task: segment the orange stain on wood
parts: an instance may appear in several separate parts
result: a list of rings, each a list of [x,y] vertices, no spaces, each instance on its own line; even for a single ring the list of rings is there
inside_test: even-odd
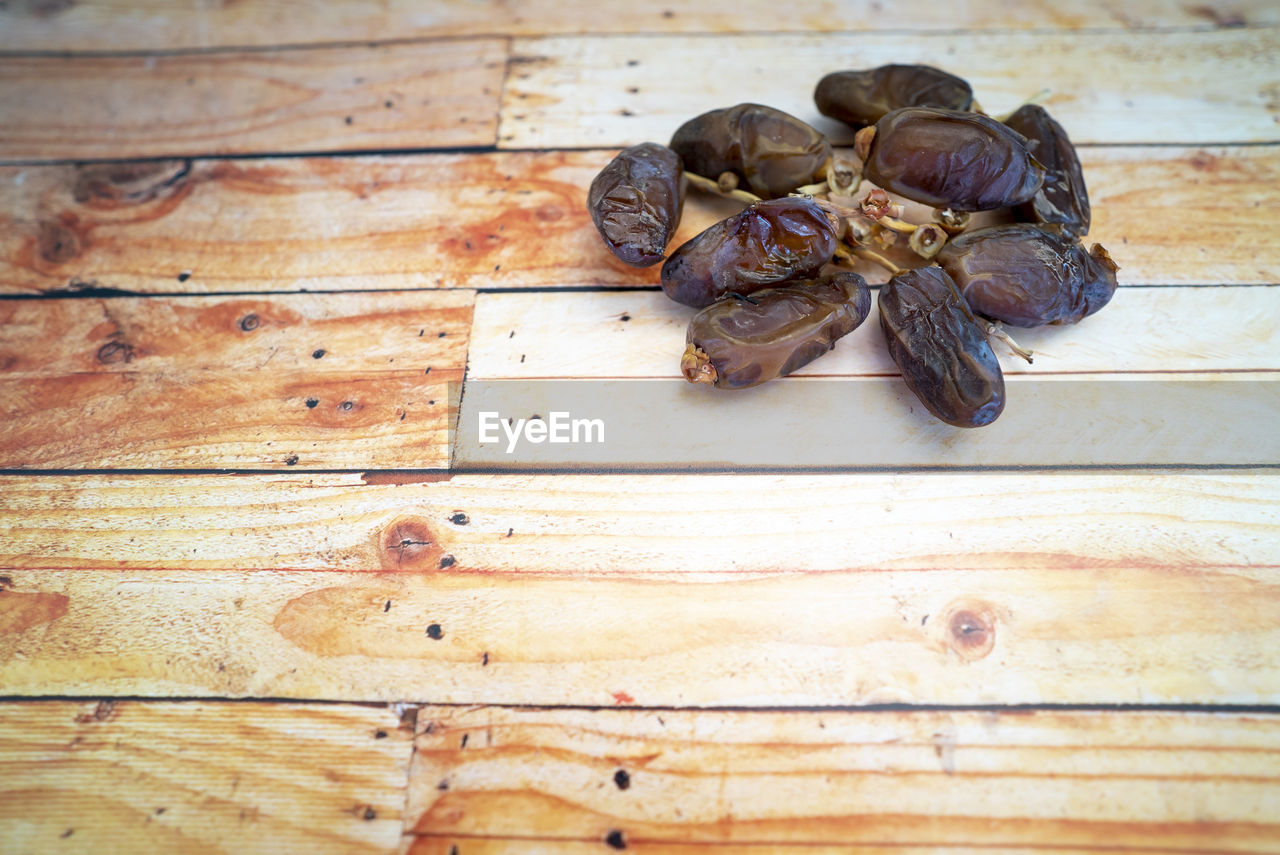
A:
[[[0,636],[19,634],[33,627],[52,622],[64,616],[68,611],[70,598],[64,594],[52,592],[19,592],[6,588],[0,588]]]

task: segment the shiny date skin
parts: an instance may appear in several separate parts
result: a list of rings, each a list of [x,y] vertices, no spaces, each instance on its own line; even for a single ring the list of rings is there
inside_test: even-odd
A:
[[[749,297],[723,299],[701,310],[690,321],[681,369],[686,379],[695,383],[710,383],[717,388],[738,389],[758,385],[774,378],[786,376],[831,350],[837,340],[860,326],[870,312],[870,292],[863,276],[843,271],[822,279],[790,281],[778,287],[762,290]]]
[[[636,267],[647,267],[662,261],[668,244],[677,229],[682,214],[685,186],[682,161],[677,154],[665,146],[649,142],[627,148],[617,155],[594,179],[588,192],[588,209],[595,225],[608,248],[623,262]]]
[[[965,212],[988,210],[1020,204],[1031,199],[1042,185],[1046,173],[1027,150],[1026,139],[1012,129],[982,114],[934,108],[906,108],[887,113],[871,127],[859,131],[856,145],[864,160],[864,176],[884,189],[923,204]]]
[[[926,267],[899,273],[881,288],[878,303],[880,322],[891,357],[900,369],[908,387],[933,415],[950,425],[967,428],[987,425],[996,419],[1004,407],[1004,385],[1002,372],[984,330],[945,271],[937,267]]]
[[[872,125],[890,111],[908,107],[936,107],[963,111],[971,109],[973,94],[970,85],[963,79],[931,66],[892,64],[866,70],[847,70],[830,73],[822,78],[815,89],[814,102],[821,113],[856,128]]]
[[[746,295],[787,279],[814,277],[833,256],[837,246],[837,233],[832,221],[816,203],[803,198],[793,197],[754,203],[742,211],[713,225],[675,250],[663,266],[660,277],[664,292],[675,301],[701,309],[732,292]]]
[[[832,154],[830,143],[820,132],[794,116],[764,105],[745,103],[728,108],[710,111],[690,120],[676,130],[669,147],[680,155],[688,171],[715,180],[724,172],[732,172],[754,194],[765,199],[779,198],[802,186],[823,180]]]
[[[955,237],[940,251],[937,260],[952,278],[973,312],[1018,327],[1032,327],[1047,324],[1074,324],[1108,304],[1117,289],[1117,267],[1103,247],[1096,243],[1088,253],[1077,239],[1049,232],[1033,224],[1015,224],[982,229]]]
[[[1043,107],[1027,103],[1006,119],[1005,124],[1025,137],[1032,143],[1032,155],[1047,169],[1044,184],[1030,201],[1017,206],[1015,212],[1021,220],[1060,228],[1066,235],[1078,237],[1087,233],[1091,220],[1091,211],[1082,169],[1075,149],[1061,125],[1053,119]]]

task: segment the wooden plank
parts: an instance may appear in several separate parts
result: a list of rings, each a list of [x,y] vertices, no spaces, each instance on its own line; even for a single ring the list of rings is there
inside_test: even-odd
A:
[[[1280,580],[1274,567],[1152,567],[1119,558],[1109,566],[1042,569],[1002,555],[1012,569],[953,569],[942,560],[925,567],[870,572],[859,566],[819,573],[787,569],[745,580],[694,581],[677,573],[646,580],[627,579],[623,568],[577,578],[551,578],[432,563],[416,573],[177,571],[11,571],[0,601],[0,680],[11,694],[261,697],[473,703],[676,706],[808,706],[883,704],[1277,704],[1280,687],[1272,653],[1280,640]]]
[[[1106,309],[1076,325],[1012,330],[1019,344],[1036,351],[1034,362],[1028,365],[997,346],[1006,375],[1280,371],[1280,343],[1272,334],[1280,325],[1280,289],[1273,287],[1122,288]],[[468,380],[562,378],[678,378],[688,322],[694,311],[657,292],[606,291],[592,292],[480,294],[477,300],[468,361]],[[796,376],[847,377],[897,375],[899,370],[887,354],[879,328],[878,311],[873,300],[872,313],[861,328],[840,341],[832,352],[796,372]]]
[[[0,131],[0,159],[25,160],[114,158],[493,145],[495,141],[499,95],[505,68],[507,42],[498,38],[271,52],[235,52],[169,56],[0,57],[0,114],[7,117]]]
[[[474,288],[625,287],[657,285],[659,268],[630,269],[606,251],[585,210],[586,188],[614,153],[598,151],[261,160],[0,168],[0,291],[30,293],[98,286],[149,292],[267,291],[455,287]],[[1084,166],[1096,212],[1091,238],[1116,254],[1123,284],[1279,283],[1276,212],[1280,206],[1280,146],[1204,149],[1120,147],[1084,150]],[[676,245],[737,209],[734,204],[697,197],[688,202]]]
[[[876,313],[831,352],[797,372],[797,379],[737,393],[690,387],[678,373],[690,311],[657,292],[507,293],[481,295],[452,464],[463,469],[522,471],[679,468],[808,467],[843,469],[872,466],[1261,465],[1280,459],[1280,447],[1270,427],[1280,415],[1280,348],[1271,332],[1280,324],[1280,301],[1274,287],[1123,288],[1106,310],[1078,325],[1014,331],[1022,344],[1038,352],[1032,365],[996,345],[1006,376],[1006,406],[998,422],[975,433],[954,429],[931,417],[905,387],[886,350]],[[565,440],[572,420],[599,422],[598,431],[578,442],[534,442],[498,428],[498,420],[531,418],[558,414]],[[857,442],[832,442],[856,424]]]
[[[969,468],[1276,466],[1280,458],[1280,436],[1270,427],[1280,421],[1280,372],[1236,374],[1012,376],[1005,381],[1003,414],[992,424],[973,431],[951,426],[932,416],[896,373],[875,377],[795,378],[736,393],[691,386],[682,377],[662,380],[468,381],[459,411],[451,461],[456,470],[480,472],[806,471],[907,470],[914,467]]]
[[[175,703],[101,700],[0,703],[0,849],[6,852],[269,853],[292,851],[335,853],[393,853],[398,850],[413,727],[386,707],[264,703],[237,704],[198,702]]]
[[[408,855],[541,855],[600,855],[602,840],[567,840],[559,838],[485,838],[468,835],[452,836],[409,836],[402,852]],[[931,855],[970,855],[984,848],[956,845],[894,843],[881,845],[852,843],[823,845],[769,842],[751,845],[750,852],[771,855],[847,855],[851,852],[861,855],[898,855],[903,852],[925,852]],[[627,852],[642,855],[692,855],[720,851],[714,844],[624,839]],[[1092,845],[1080,847],[1056,845],[1048,850],[1042,847],[1000,846],[997,851],[1003,855],[1034,855],[1048,851],[1058,855],[1094,855],[1100,847]],[[1123,852],[1138,855],[1168,855],[1169,849],[1157,846],[1153,848],[1125,848]]]
[[[32,0],[8,3],[0,12],[0,50],[135,50],[193,48],[229,45],[274,45],[498,33],[536,35],[548,33],[631,32],[853,31],[937,29],[938,21],[905,5],[867,6],[824,0],[780,14],[776,4],[753,0],[707,2],[686,8],[584,0],[531,0],[514,9],[498,0],[439,0],[426,9],[410,0],[287,3],[259,0],[215,7],[174,5],[157,0],[124,3],[119,0]],[[1011,5],[993,0],[982,0],[948,9],[948,29],[1130,29],[1179,26],[1213,27],[1262,26],[1279,22],[1274,5],[1263,0],[1236,0],[1226,4],[1191,6],[1148,0],[1134,0],[1121,9],[1100,0],[1085,0],[1067,7],[1044,0]]]
[[[886,703],[1277,703],[1280,684],[1270,653],[1280,640],[1277,477],[1236,473],[813,476],[456,477],[449,481],[352,487],[350,476],[166,479],[153,477],[6,479],[0,617],[0,682],[13,694],[202,695],[534,704],[811,705]]]
[[[1272,567],[1280,565],[1280,475],[1246,471],[1089,473],[1062,471],[808,475],[621,475],[505,476],[375,473],[173,477],[149,475],[6,476],[0,479],[0,569],[418,571],[435,568],[444,554],[453,558],[452,573],[581,577],[592,574],[713,580],[797,571],[969,568],[1103,569],[1136,565],[1168,569],[1217,566]]]
[[[458,853],[469,852],[470,837],[540,842],[577,841],[647,852],[706,852],[712,846],[791,853],[813,844],[843,851],[986,851],[1265,852],[1280,846],[1276,791],[1280,770],[1280,724],[1274,716],[1146,713],[1056,713],[646,712],[421,708],[408,813],[410,828],[424,837],[413,853],[443,852],[431,839],[461,838]]]
[[[812,101],[813,88],[824,73],[847,68],[865,68],[887,63],[924,63],[944,68],[969,80],[981,105],[994,115],[1010,112],[1041,87],[1053,90],[1043,103],[1065,127],[1077,145],[1127,143],[1211,144],[1280,141],[1279,36],[1274,29],[1228,29],[1209,32],[1194,32],[862,33],[785,35],[647,36],[521,39],[513,43],[513,71],[504,90],[499,146],[525,148],[624,146],[650,139],[665,143],[680,124],[701,112],[742,102],[763,103],[794,114],[847,144],[851,130],[820,115]],[[1149,75],[1151,64],[1177,56],[1167,74]]]
[[[0,398],[6,426],[0,433],[0,468],[250,468],[447,467],[449,460],[450,384],[462,381],[474,294],[468,291],[237,297],[129,298],[3,301],[0,312],[5,338],[0,345]]]

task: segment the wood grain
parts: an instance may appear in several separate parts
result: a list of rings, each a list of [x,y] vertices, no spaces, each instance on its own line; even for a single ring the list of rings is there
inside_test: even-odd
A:
[[[1052,91],[1043,103],[1064,126],[1075,144],[1153,143],[1206,144],[1280,141],[1279,37],[1274,29],[1228,29],[1210,32],[859,33],[770,36],[649,36],[519,39],[512,44],[513,68],[504,92],[499,145],[512,148],[599,147],[628,145],[650,139],[665,143],[683,122],[706,111],[746,101],[767,104],[804,119],[844,144],[853,139],[849,128],[821,116],[811,100],[814,86],[827,72],[892,63],[923,63],[943,68],[969,80],[982,107],[996,116],[1012,111],[1042,87]],[[1149,70],[1173,55],[1178,59],[1154,75]]]
[[[507,837],[445,836],[415,836],[408,838],[403,852],[407,855],[541,855],[600,855],[602,840],[570,840],[549,837],[540,839]],[[929,843],[840,844],[824,845],[771,842],[751,845],[750,852],[771,855],[848,855],[851,851],[861,855],[898,855],[903,852],[936,855],[973,855],[974,847],[962,845],[952,846]],[[627,839],[623,837],[627,852],[642,855],[696,855],[707,852],[715,844]],[[997,851],[1004,855],[1034,855],[1048,851],[1058,855],[1092,855],[1100,850],[1097,845],[1073,846],[1055,844],[1048,850],[1043,846],[1000,846]],[[1158,845],[1153,847],[1129,846],[1121,851],[1138,855],[1169,855],[1169,848]],[[1177,850],[1192,853],[1196,850]]]
[[[1051,713],[646,712],[425,708],[421,709],[407,822],[423,838],[411,853],[443,852],[430,839],[459,837],[458,853],[470,853],[470,837],[505,838],[545,845],[565,839],[654,853],[706,851],[709,844],[790,853],[811,845],[861,851],[1013,851],[1265,852],[1280,844],[1275,795],[1280,768],[1279,725],[1271,716]]]
[[[1251,471],[1090,473],[1061,471],[796,475],[455,475],[442,481],[439,473],[296,474],[168,476],[149,475],[6,476],[0,479],[0,568],[40,570],[238,570],[431,571],[446,553],[454,560],[450,572],[517,576],[667,578],[713,581],[799,571],[926,569],[1103,569],[1133,565],[1169,569],[1223,566],[1280,567],[1280,475]]]
[[[1280,689],[1272,653],[1280,639],[1280,588],[1275,567],[1152,566],[1123,558],[1100,566],[1037,569],[1033,558],[1009,569],[956,569],[947,565],[871,572],[859,566],[813,574],[787,568],[746,580],[695,581],[677,574],[639,581],[616,571],[572,579],[496,573],[438,561],[416,572],[380,573],[189,571],[11,571],[0,601],[0,680],[11,694],[195,696],[614,706],[809,706],[883,704],[1276,704]],[[413,559],[430,548],[406,547]]]
[[[170,703],[101,700],[0,703],[0,852],[271,853],[293,851],[333,853],[395,853],[399,843],[413,728],[386,707],[267,703],[225,704],[198,702]]]
[[[707,2],[688,7],[582,0],[533,0],[514,8],[498,0],[441,0],[426,8],[410,0],[285,3],[278,0],[255,0],[215,6],[178,6],[158,0],[127,2],[119,0],[10,0],[0,12],[0,50],[134,50],[195,48],[229,45],[274,45],[498,33],[521,34],[612,32],[866,31],[937,28],[937,22],[905,4],[853,4],[823,0],[780,14],[776,4],[755,0]],[[1191,6],[1144,0],[1126,3],[1123,9],[1099,0],[1073,3],[1068,7],[1045,0],[1010,5],[996,0],[983,0],[948,8],[947,27],[957,29],[1131,29],[1178,26],[1212,27],[1263,26],[1280,22],[1273,4],[1260,0],[1240,0],[1218,5]]]
[[[0,291],[22,294],[105,286],[147,292],[273,291],[396,288],[529,288],[654,286],[660,269],[630,269],[606,251],[585,210],[587,187],[614,152],[595,151],[217,161],[0,168]],[[1280,198],[1280,146],[1197,149],[1131,147],[1086,149],[1082,155],[1096,214],[1090,239],[1105,244],[1117,259],[1124,284],[1280,283],[1277,217]],[[735,204],[692,197],[673,247],[735,210]]]
[[[449,463],[450,383],[461,382],[474,295],[470,292],[383,293],[245,297],[127,298],[5,301],[0,304],[0,323],[6,331],[0,350],[0,408],[7,424],[0,436],[0,468],[248,468],[445,467]]]
[[[196,155],[331,151],[492,145],[495,141],[499,94],[505,67],[506,41],[485,39],[273,52],[234,52],[177,56],[0,57],[0,113],[7,117],[0,131],[0,159],[28,160],[159,157]]]
[[[1237,473],[1202,474],[765,477],[456,477],[449,481],[351,488],[339,476],[173,479],[151,477],[6,480],[5,591],[0,597],[0,682],[15,694],[116,694],[448,701],[461,703],[703,705],[922,703],[1276,703],[1280,689],[1269,653],[1280,640],[1276,477]]]

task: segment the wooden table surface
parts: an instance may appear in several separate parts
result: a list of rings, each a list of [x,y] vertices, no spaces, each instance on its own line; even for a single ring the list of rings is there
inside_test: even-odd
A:
[[[826,71],[923,61],[967,77],[986,111],[1004,114],[1037,90],[1079,146],[1095,212],[1092,232],[1122,267],[1113,304],[1076,327],[1027,333],[1042,357],[1029,367],[1001,357],[1012,379],[1207,380],[1224,389],[1275,389],[1280,358],[1280,8],[1272,2],[780,3],[711,0],[691,8],[620,2],[22,0],[0,4],[0,852],[408,852],[437,855],[563,852],[1280,852],[1280,484],[1274,430],[1243,397],[1188,419],[1213,430],[1193,458],[1155,465],[1132,436],[1108,466],[985,466],[907,409],[877,408],[879,424],[901,420],[908,463],[811,471],[727,471],[706,455],[661,472],[483,471],[450,462],[450,421],[461,390],[490,379],[674,378],[687,314],[657,290],[658,269],[629,269],[605,253],[584,209],[588,183],[622,145],[667,138],[693,114],[747,100],[774,105],[850,142],[809,100]],[[899,407],[901,385],[878,345],[873,320],[810,373],[860,383]],[[733,210],[721,200],[691,199],[677,241]]]

